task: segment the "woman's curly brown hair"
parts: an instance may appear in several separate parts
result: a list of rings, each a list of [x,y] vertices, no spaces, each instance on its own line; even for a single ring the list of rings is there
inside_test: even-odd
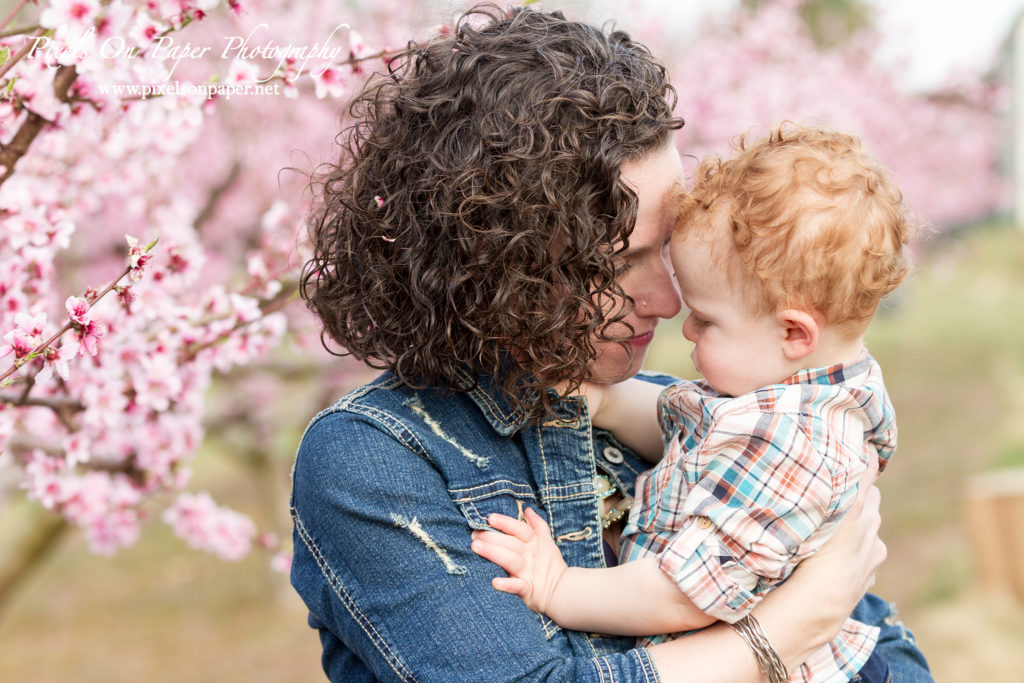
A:
[[[545,390],[561,381],[580,382],[596,354],[595,341],[607,341],[608,326],[623,321],[634,305],[615,280],[617,263],[636,221],[637,197],[619,181],[621,165],[661,149],[683,122],[672,114],[676,98],[663,66],[626,34],[567,20],[561,14],[481,5],[462,15],[451,32],[422,45],[413,44],[390,62],[389,73],[371,79],[349,109],[355,123],[341,133],[343,156],[318,182],[321,203],[310,224],[315,252],[302,274],[302,293],[323,324],[322,338],[374,367],[390,369],[410,386],[465,390],[465,377],[493,376],[519,414],[535,418],[550,411],[551,399]]]

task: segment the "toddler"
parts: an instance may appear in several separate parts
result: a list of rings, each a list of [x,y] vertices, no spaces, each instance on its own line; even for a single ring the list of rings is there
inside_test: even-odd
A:
[[[567,568],[541,517],[531,509],[519,520],[493,514],[488,523],[499,532],[475,532],[473,549],[510,573],[493,581],[494,588],[521,596],[530,608],[545,613],[563,628],[646,637],[648,645],[721,620],[740,626],[747,642],[753,605],[828,539],[855,499],[859,482],[886,466],[896,446],[896,425],[879,367],[864,348],[863,334],[881,299],[901,282],[907,271],[903,251],[911,232],[898,189],[852,135],[818,129],[783,127],[749,146],[741,139],[733,159],[703,161],[692,192],[683,196],[670,250],[681,294],[689,311],[682,334],[694,344],[691,357],[703,381],[682,381],[666,389],[635,379],[612,385],[583,385],[593,425],[608,429],[638,453],[661,462],[639,478],[619,552],[622,565],[605,569]],[[791,680],[848,681],[869,662],[878,630],[850,619],[835,640],[807,660]]]

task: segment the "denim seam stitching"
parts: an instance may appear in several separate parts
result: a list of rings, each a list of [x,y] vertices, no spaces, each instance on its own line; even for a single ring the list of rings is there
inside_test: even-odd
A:
[[[336,401],[329,407],[322,410],[313,417],[306,426],[302,435],[303,438],[314,425],[327,416],[346,411],[358,400],[366,396],[367,394],[376,389],[389,390],[402,383],[396,378],[389,382],[378,385],[368,384],[352,390],[344,396]]]
[[[541,625],[545,635],[545,639],[549,640],[561,630],[559,626],[552,620],[548,618],[543,614],[539,614]]]
[[[549,524],[554,527],[554,520],[550,508],[547,504],[548,500],[548,493],[551,489],[547,460],[542,438],[543,430],[540,428],[536,429],[538,445],[542,460],[545,481],[543,490],[544,492],[544,499]]]
[[[475,521],[479,523],[482,523],[490,529],[490,526],[485,518],[481,514],[477,508],[474,501],[468,501],[459,505],[468,512],[471,512],[472,519],[469,521]]]
[[[463,489],[449,490],[449,494],[463,495],[462,497],[451,499],[456,503],[480,500],[500,494],[509,494],[519,498],[536,498],[532,490],[527,485],[519,484],[510,480],[497,480],[497,481],[469,488]],[[466,495],[472,491],[484,488],[489,488],[499,482],[510,484],[499,489],[494,489],[478,495]],[[512,487],[521,487],[522,490],[517,491]]]
[[[497,404],[491,396],[490,396],[478,386],[470,392],[475,396],[478,397],[492,417],[506,427],[514,424],[502,414],[501,416],[495,412],[498,408]],[[468,381],[468,376],[465,377]]]
[[[352,406],[348,411],[370,419],[382,427],[411,451],[428,462],[434,464],[430,458],[429,453],[423,446],[415,434],[411,432],[405,424],[391,414],[371,406]],[[399,430],[400,426],[404,431]]]
[[[658,683],[660,681],[660,677],[650,658],[650,654],[647,648],[639,648],[636,650],[638,659],[640,659],[641,669],[644,675],[644,679],[647,683],[651,683],[652,680],[650,676],[653,676],[654,683]]]
[[[292,505],[291,512],[295,527],[307,548],[313,556],[318,567],[339,600],[388,663],[391,668],[404,680],[412,682],[416,680],[398,657],[391,649],[387,641],[377,632],[369,618],[359,610],[355,602],[348,593],[317,545],[307,531],[299,516],[297,509]]]
[[[592,475],[591,479],[572,483],[559,484],[545,487],[547,490],[557,494],[573,496],[578,494],[593,495],[597,493],[595,486],[596,483]]]
[[[585,491],[578,493],[567,495],[560,495],[558,496],[546,494],[544,497],[546,501],[558,501],[586,499],[592,498],[595,494],[593,490],[589,491]]]

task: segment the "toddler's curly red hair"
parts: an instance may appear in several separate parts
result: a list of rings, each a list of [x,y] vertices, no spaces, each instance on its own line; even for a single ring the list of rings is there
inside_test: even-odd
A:
[[[894,290],[909,273],[904,249],[915,230],[903,204],[902,195],[879,162],[865,152],[858,138],[845,133],[783,124],[766,137],[749,144],[741,136],[735,145],[736,155],[728,160],[712,157],[700,163],[693,191],[681,195],[675,237],[684,238],[700,230],[717,243],[723,223],[729,237],[719,254],[733,279],[748,294],[754,312],[767,313],[791,307],[815,311],[829,323],[859,335],[873,316],[882,297]]]

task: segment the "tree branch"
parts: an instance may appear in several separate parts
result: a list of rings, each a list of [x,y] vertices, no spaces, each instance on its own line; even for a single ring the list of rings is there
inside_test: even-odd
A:
[[[241,165],[236,158],[233,163],[226,178],[211,190],[205,204],[194,220],[194,227],[198,234],[202,232],[202,227],[213,215],[221,199],[235,183],[239,177],[241,172]]]
[[[0,23],[0,30],[4,29],[10,24],[20,11],[28,2],[30,0],[20,0],[15,6]]]
[[[185,363],[193,360],[202,351],[212,347],[226,340],[235,332],[240,329],[260,320],[274,312],[280,310],[298,295],[298,282],[290,282],[276,296],[261,305],[262,317],[251,320],[239,322],[213,339],[204,342],[190,345],[185,348],[179,358],[179,363]]]
[[[46,518],[42,519],[27,540],[22,543],[14,559],[6,563],[0,572],[0,613],[7,607],[8,602],[20,583],[51,553],[70,526],[65,519],[48,513]]]
[[[28,54],[36,45],[38,38],[43,36],[48,30],[40,26],[33,32],[19,49],[5,62],[0,67],[0,78],[2,78],[14,65]]]
[[[7,385],[3,382],[28,361],[37,357],[72,327],[72,321],[68,320],[60,329],[49,338],[38,345],[24,357],[15,361],[4,373],[0,374],[0,388]],[[114,289],[123,278],[131,272],[133,266],[129,265],[123,271],[92,299],[88,306],[90,310],[107,294]],[[156,243],[155,241],[146,247],[145,254],[149,252]]]
[[[145,481],[146,472],[136,466],[136,456],[132,454],[124,457],[92,457],[87,461],[78,463],[78,467],[87,470],[123,474],[138,482]],[[64,458],[66,454],[63,448],[22,434],[17,434],[8,443],[8,449],[13,458],[20,464],[24,465],[32,451],[40,451],[53,458]]]
[[[37,24],[34,25],[11,29],[4,31],[0,31],[0,39],[20,35],[27,34],[38,30],[41,27]]]
[[[31,144],[44,128],[47,122],[41,116],[31,111],[10,142],[0,151],[0,186],[13,174],[15,165],[21,157],[26,154]],[[77,77],[77,72],[73,66],[61,66],[57,70],[54,80],[54,94],[61,102],[67,102],[67,93]]]
[[[53,396],[47,397],[35,397],[27,396],[23,394],[16,396],[9,394],[0,394],[0,403],[4,403],[11,406],[33,406],[46,407],[58,411],[70,410],[78,413],[86,408],[79,400],[68,397]]]

